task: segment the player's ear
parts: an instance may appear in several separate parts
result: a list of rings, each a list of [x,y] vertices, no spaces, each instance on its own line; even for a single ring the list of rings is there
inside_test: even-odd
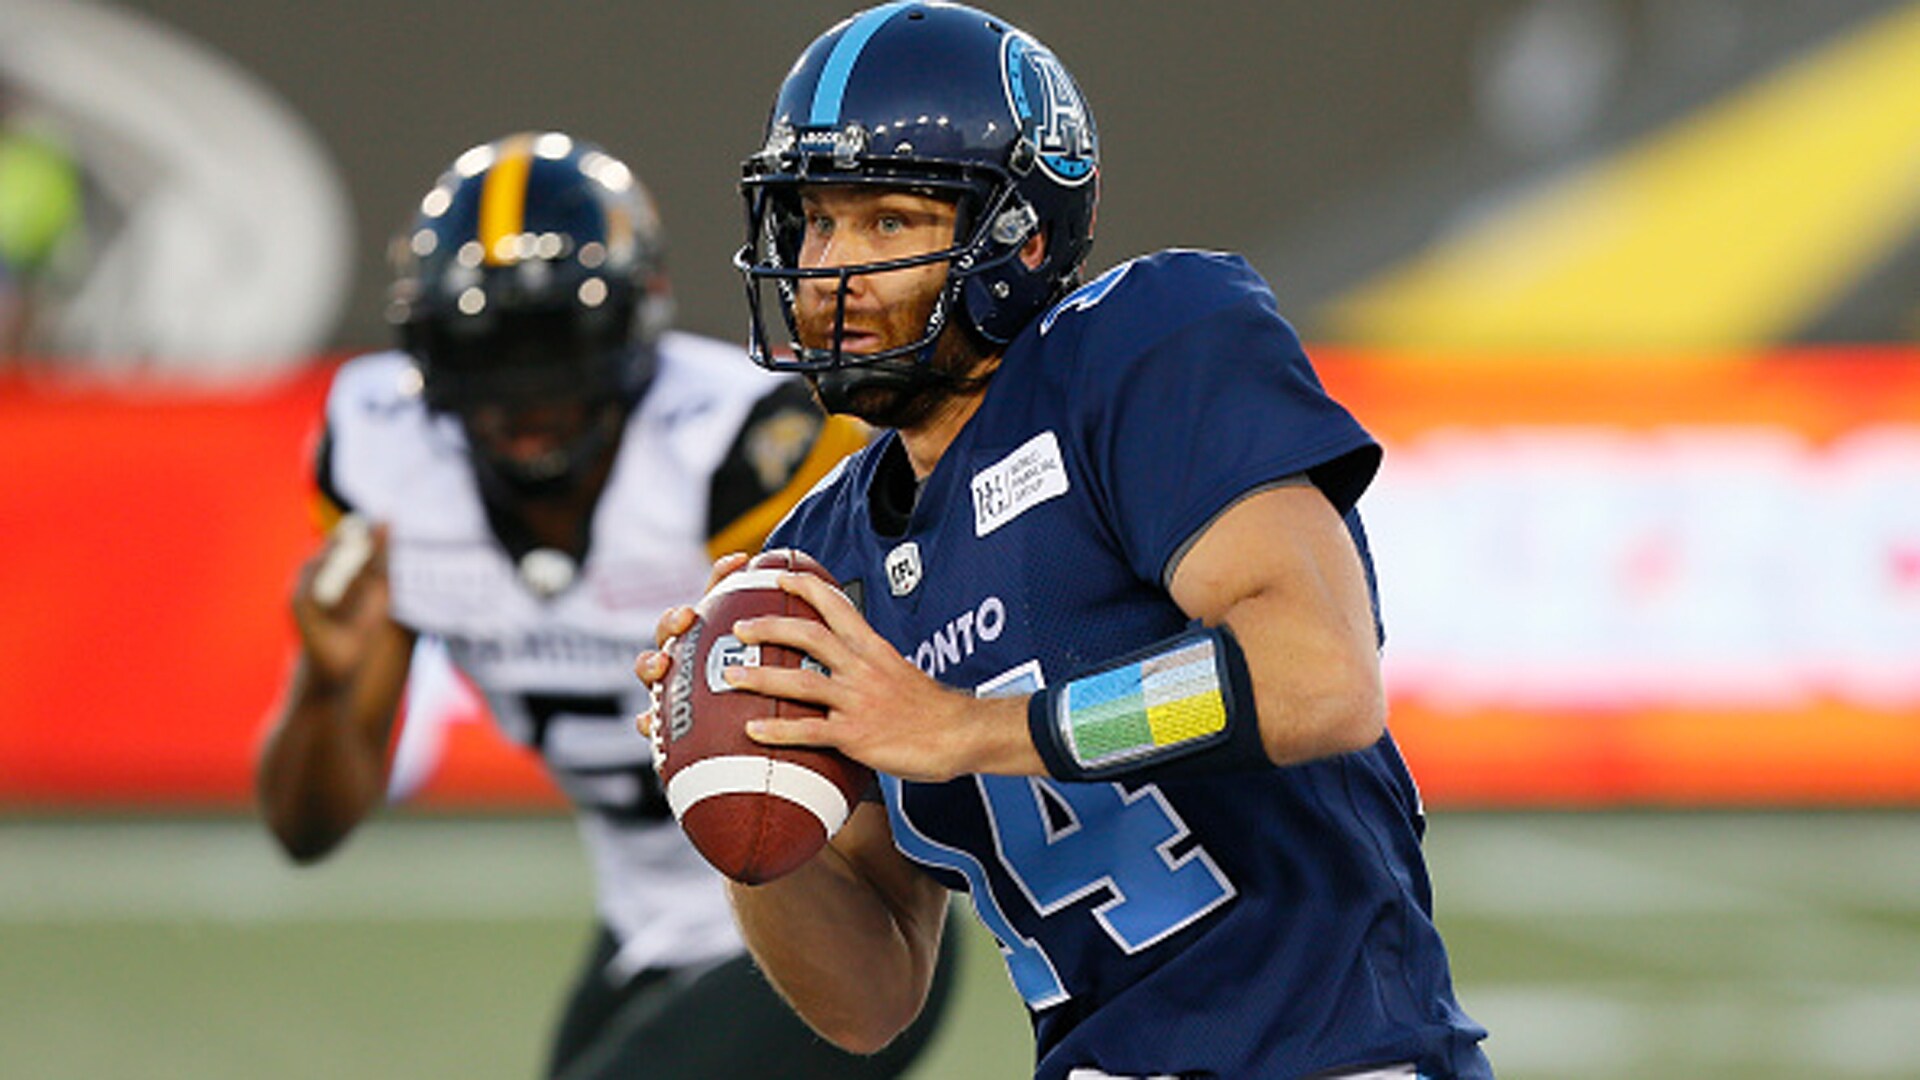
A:
[[[1045,256],[1045,236],[1043,232],[1035,232],[1022,246],[1019,256],[1023,264],[1030,270],[1038,268]]]

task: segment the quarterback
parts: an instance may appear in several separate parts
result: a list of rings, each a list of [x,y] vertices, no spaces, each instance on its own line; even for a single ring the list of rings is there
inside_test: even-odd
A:
[[[1238,256],[1171,250],[1124,262],[1083,283],[1100,174],[1095,117],[1056,54],[1003,19],[956,4],[900,2],[864,10],[806,48],[780,88],[761,145],[744,163],[749,239],[737,262],[754,292],[755,357],[766,367],[807,374],[825,406],[890,429],[805,498],[768,540],[814,554],[847,589],[838,593],[803,574],[780,578],[826,620],[747,619],[736,636],[802,648],[825,669],[729,668],[736,687],[824,705],[824,718],[750,722],[760,742],[833,746],[881,772],[882,800],[861,806],[821,855],[776,882],[728,888],[753,952],[790,1001],[820,1032],[851,1048],[877,1047],[913,1021],[931,979],[947,895],[960,891],[996,938],[1034,1025],[1037,1077],[1489,1078],[1480,1029],[1457,1005],[1423,860],[1420,798],[1386,726],[1372,576],[1357,503],[1377,469],[1381,449],[1321,385],[1265,283]],[[650,650],[635,662],[643,682],[666,675],[670,657]],[[676,607],[655,631],[665,641],[691,623]],[[784,325],[791,352],[766,341]]]
[[[866,437],[857,424],[824,418],[799,379],[769,380],[731,346],[666,329],[668,294],[655,209],[628,167],[596,146],[553,132],[512,135],[463,153],[421,202],[419,217],[401,237],[393,300],[403,348],[347,361],[331,385],[316,470],[324,517],[346,521],[304,567],[291,603],[303,646],[257,768],[259,801],[270,830],[296,861],[321,859],[378,806],[386,789],[389,743],[418,638],[431,634],[481,693],[506,736],[537,753],[573,805],[594,872],[599,926],[554,1039],[547,1075],[575,1080],[756,1075],[771,1055],[791,1077],[894,1077],[924,1042],[924,1025],[882,1057],[855,1058],[821,1041],[785,1008],[746,955],[720,883],[674,825],[644,744],[630,737],[629,720],[649,703],[626,669],[665,604],[706,580],[714,552],[755,545],[804,490]]]

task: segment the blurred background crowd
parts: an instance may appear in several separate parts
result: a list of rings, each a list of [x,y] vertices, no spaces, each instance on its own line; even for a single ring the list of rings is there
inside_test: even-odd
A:
[[[1913,287],[1920,265],[1911,159],[1913,12],[1893,0],[1477,0],[1431,9],[1377,2],[1193,10],[1125,0],[1094,8],[1016,3],[1005,13],[1067,39],[1111,137],[1100,260],[1177,244],[1245,251],[1272,280],[1288,313],[1313,341],[1505,350],[1708,349],[1809,342],[1912,341],[1920,328]],[[125,4],[4,0],[0,71],[6,140],[3,248],[13,292],[40,298],[26,352],[115,369],[261,369],[321,351],[383,344],[384,244],[410,213],[412,193],[448,151],[521,126],[577,130],[634,160],[674,223],[683,321],[718,333],[737,330],[736,289],[724,261],[740,237],[732,182],[794,41],[841,10],[832,4],[568,5],[541,14],[424,0],[402,26],[375,7],[156,0]]]

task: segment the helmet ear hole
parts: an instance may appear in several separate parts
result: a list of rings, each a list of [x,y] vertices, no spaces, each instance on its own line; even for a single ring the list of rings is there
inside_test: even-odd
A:
[[[648,290],[640,304],[634,336],[639,343],[650,343],[671,326],[676,306],[670,291],[663,287]]]
[[[1017,272],[1013,267],[1020,264],[1017,258],[998,270],[970,276],[965,282],[961,295],[963,313],[968,323],[979,336],[994,346],[1004,346],[1013,340],[1032,318],[1030,312],[1039,311],[1051,297],[1051,287],[1046,278],[1028,271],[1023,264]]]

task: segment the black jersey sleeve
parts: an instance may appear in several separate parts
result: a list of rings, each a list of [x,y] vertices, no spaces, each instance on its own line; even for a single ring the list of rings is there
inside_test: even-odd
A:
[[[773,527],[839,460],[864,445],[869,431],[855,420],[825,416],[800,380],[785,380],[755,404],[712,477],[707,528],[709,554],[717,557],[730,551],[757,551]]]
[[[333,465],[335,440],[332,424],[324,424],[316,441],[313,464],[314,494],[312,508],[314,521],[322,533],[329,532],[340,519],[355,509],[348,499],[342,494],[335,480]]]

